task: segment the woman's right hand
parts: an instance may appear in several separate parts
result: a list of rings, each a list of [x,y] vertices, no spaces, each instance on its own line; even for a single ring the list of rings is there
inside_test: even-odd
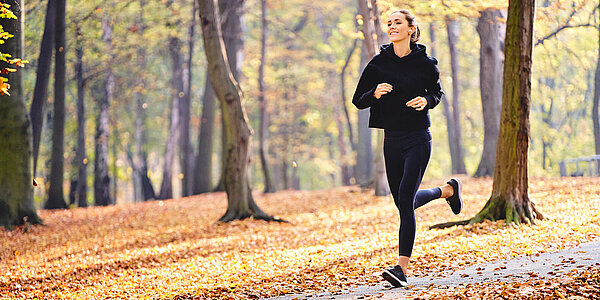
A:
[[[376,99],[380,99],[381,96],[386,94],[392,90],[392,86],[390,84],[386,83],[382,83],[378,84],[374,92],[374,96]]]

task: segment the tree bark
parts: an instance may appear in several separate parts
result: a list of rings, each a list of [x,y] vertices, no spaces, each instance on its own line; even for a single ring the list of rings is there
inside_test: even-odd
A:
[[[56,7],[56,0],[48,0],[47,9],[45,20],[44,30],[41,43],[36,74],[36,80],[33,94],[33,98],[30,109],[30,116],[32,124],[33,144],[33,175],[35,178],[37,167],[37,161],[39,150],[44,115],[45,105],[47,97],[47,90],[50,73],[52,56],[54,47],[55,37]]]
[[[369,112],[366,110],[358,111],[358,135],[357,158],[357,173],[358,183],[361,187],[365,188],[369,186],[372,176],[372,167],[373,159],[371,141],[371,131],[368,127]],[[369,6],[368,0],[358,0],[358,13],[361,15],[363,22],[359,29],[360,29],[364,36],[363,45],[361,56],[361,72],[371,58],[375,55],[377,46],[373,37],[374,31],[371,13]]]
[[[31,126],[23,95],[22,70],[6,75],[11,85],[10,95],[0,95],[0,140],[0,194],[0,225],[9,228],[13,225],[19,225],[25,223],[38,224],[42,221],[37,215],[33,199],[32,174],[32,137]],[[8,0],[3,2],[10,5],[10,10],[17,16],[17,20],[0,18],[0,24],[6,32],[12,33],[14,37],[6,40],[4,44],[0,44],[0,52],[9,54],[13,57],[22,58],[24,41],[23,36],[24,31],[23,22],[23,14],[21,9],[25,4],[21,1]],[[0,68],[10,67],[5,63],[0,61]]]
[[[341,96],[342,106],[344,113],[345,120],[349,135],[349,144],[350,142],[352,152],[356,152],[356,144],[354,138],[353,128],[350,120],[349,113],[348,109],[346,105],[345,82],[345,73],[353,54],[358,46],[358,39],[354,39],[353,44],[348,54],[343,67],[340,74],[341,86],[340,84],[341,90]]]
[[[534,14],[534,0],[509,0],[506,36],[506,58],[503,76],[503,92],[501,122],[496,159],[492,195],[482,210],[472,219],[470,223],[480,222],[486,219],[494,220],[505,219],[507,223],[533,223],[535,219],[541,219],[542,215],[537,210],[528,195],[528,149],[530,133],[530,127],[529,116],[531,104],[531,69],[532,41]]]
[[[75,199],[79,207],[88,207],[87,196],[87,166],[88,160],[86,156],[85,133],[85,122],[86,118],[85,113],[85,83],[83,75],[83,58],[84,52],[82,44],[83,43],[81,29],[77,23],[76,32],[76,55],[75,70],[77,90],[77,143],[75,163],[74,165],[77,167],[77,175],[75,193]]]
[[[480,37],[480,88],[482,105],[484,128],[484,145],[481,160],[474,176],[477,177],[492,176],[494,171],[494,164],[496,157],[496,152],[500,122],[500,115],[502,99],[502,73],[504,61],[504,44],[506,25],[504,21],[507,15],[504,10],[493,8],[489,8],[481,12],[477,27],[477,31]]]
[[[260,113],[259,144],[259,154],[263,173],[264,187],[264,193],[274,193],[276,190],[272,180],[266,153],[266,142],[268,131],[267,121],[268,117],[267,110],[267,105],[265,97],[264,69],[266,62],[266,49],[267,29],[266,6],[266,0],[261,0],[261,51],[260,62],[258,72],[258,78],[259,94],[258,98]]]
[[[222,39],[220,17],[216,11],[215,0],[199,0],[200,19],[203,35],[204,47],[209,69],[209,74],[215,93],[221,104],[222,114],[225,121],[225,130],[226,148],[224,152],[226,163],[223,178],[228,200],[228,207],[226,212],[219,221],[224,222],[251,217],[269,220],[276,220],[265,213],[254,203],[248,181],[248,170],[251,129],[248,123],[246,114],[242,104],[242,92],[230,69],[230,65],[225,54],[225,47]]]
[[[94,182],[94,189],[95,205],[100,206],[106,206],[111,204],[110,191],[110,182],[108,166],[108,149],[109,127],[109,112],[115,81],[110,60],[107,62],[106,79],[104,87],[104,94],[99,100],[99,114],[97,118],[97,125],[95,139],[95,159]],[[108,56],[112,58],[112,27],[110,18],[105,14],[102,20],[103,38]]]
[[[168,141],[165,152],[163,178],[158,199],[168,199],[173,198],[172,182],[173,170],[172,171],[175,154],[175,149],[180,137],[179,134],[180,112],[182,101],[183,83],[180,48],[181,48],[181,41],[175,37],[171,37],[169,40],[169,50],[172,62],[172,91],[171,118]]]
[[[194,45],[194,40],[196,20],[197,8],[195,0],[193,0],[192,15],[192,19],[189,26],[187,63],[185,64],[184,75],[184,97],[182,98],[181,117],[181,130],[180,151],[182,152],[181,157],[181,171],[183,175],[182,184],[182,196],[186,197],[193,194],[193,189],[194,175],[193,171],[194,165],[193,161],[194,157],[193,148],[190,141],[190,121],[191,113],[190,109],[191,105],[192,69],[192,65]]]
[[[64,179],[64,138],[65,116],[65,73],[66,69],[65,60],[65,24],[66,0],[56,0],[55,39],[55,55],[54,110],[52,140],[51,164],[50,183],[48,198],[44,206],[47,209],[63,209],[68,207],[64,199],[63,185]]]
[[[371,131],[368,126],[369,118],[369,110],[360,110],[357,112],[358,116],[358,136],[356,167],[355,171],[356,173],[357,182],[362,188],[366,188],[370,185],[370,181],[373,173],[373,158],[371,140]],[[364,69],[368,61],[364,43],[363,44],[361,54],[360,73]]]
[[[136,90],[135,94],[136,104],[136,119],[134,169],[134,178],[133,183],[137,186],[135,199],[144,201],[153,200],[156,198],[155,192],[151,182],[148,176],[148,171],[146,154],[145,150],[146,140],[146,132],[145,128],[146,118],[146,110],[147,104],[144,95],[140,90]],[[140,0],[140,10],[137,21],[139,30],[138,30],[139,39],[143,41],[145,28],[144,17],[145,0]],[[144,72],[146,68],[146,55],[145,48],[141,46],[138,49],[138,63],[140,72]],[[144,76],[140,74],[137,80],[137,86],[144,90],[145,85]]]
[[[596,155],[600,155],[600,111],[599,113],[600,105],[600,24],[597,28],[599,33],[599,45],[597,63],[594,80],[594,91],[592,112],[593,128],[594,132],[595,144],[595,151]],[[600,10],[600,3],[598,7]],[[600,170],[596,171],[600,172]]]
[[[451,63],[452,75],[452,108],[451,112],[453,129],[452,130],[454,139],[450,141],[450,145],[452,165],[452,174],[466,174],[466,170],[464,160],[464,150],[462,144],[462,129],[460,123],[460,84],[458,76],[459,73],[458,54],[456,47],[459,36],[459,23],[455,20],[446,19],[446,23],[448,39],[448,43]]]
[[[195,161],[194,194],[206,193],[212,191],[212,164],[213,142],[213,137],[215,117],[215,101],[216,101],[213,89],[210,83],[210,78],[207,76],[206,78],[202,109],[201,121],[198,140],[198,153]]]
[[[345,143],[343,138],[345,135],[344,130],[344,126],[338,107],[338,112],[334,111],[336,116],[338,131],[338,146],[340,149],[340,156],[342,172],[342,185],[350,185],[355,183],[356,179],[355,173],[353,170],[355,166],[350,166],[350,159],[346,151]],[[340,75],[341,102],[339,104],[343,110],[343,115],[346,127],[349,135],[348,138],[351,149],[351,153],[356,153],[356,146],[354,139],[353,128],[351,124],[348,109],[346,105],[345,82],[345,73],[351,58],[358,44],[358,39],[354,39],[350,50],[346,58],[344,65],[341,70]]]

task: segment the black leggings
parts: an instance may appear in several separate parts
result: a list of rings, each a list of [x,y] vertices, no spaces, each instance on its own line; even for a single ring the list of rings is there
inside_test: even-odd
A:
[[[416,233],[416,223],[414,210],[433,200],[441,197],[441,189],[437,187],[432,189],[418,190],[431,154],[431,136],[428,129],[416,131],[385,131],[384,147],[383,145],[386,170],[389,186],[400,215],[399,242],[399,255],[410,257],[412,252]]]

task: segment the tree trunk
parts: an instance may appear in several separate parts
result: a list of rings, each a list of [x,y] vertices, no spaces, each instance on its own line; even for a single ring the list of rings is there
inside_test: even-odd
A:
[[[65,116],[65,24],[66,0],[56,0],[55,41],[55,62],[54,107],[51,162],[50,184],[48,198],[44,206],[47,209],[63,209],[68,207],[64,199],[63,183],[64,173],[64,138]]]
[[[349,113],[348,109],[346,105],[345,82],[345,73],[348,66],[350,62],[352,56],[356,49],[358,45],[358,39],[354,39],[351,49],[348,54],[343,67],[340,74],[341,86],[340,84],[341,90],[341,96],[342,106],[344,113],[345,120],[346,122],[349,135],[349,141],[351,146],[352,152],[356,152],[356,144],[354,138],[353,128],[350,120]]]
[[[33,199],[32,174],[32,142],[30,122],[23,96],[22,71],[6,74],[11,86],[10,95],[0,95],[0,140],[0,194],[0,225],[9,228],[13,225],[19,225],[25,223],[38,224],[42,221],[37,215]],[[15,37],[6,40],[4,44],[0,44],[0,52],[9,54],[13,57],[22,58],[24,41],[23,37],[24,29],[22,8],[25,4],[21,1],[8,0],[3,2],[10,5],[10,10],[16,15],[17,19],[0,18],[0,26]],[[10,67],[4,62],[0,62],[0,68]]]
[[[200,19],[202,27],[204,47],[209,69],[209,74],[215,93],[221,104],[222,114],[225,121],[225,132],[226,148],[224,152],[226,164],[223,176],[224,183],[228,199],[228,207],[226,212],[219,221],[224,222],[251,217],[269,220],[275,219],[265,213],[254,203],[249,185],[248,176],[249,151],[251,130],[248,124],[246,113],[242,105],[242,92],[231,72],[226,56],[221,32],[220,17],[216,11],[215,0],[199,0]]]
[[[594,80],[594,91],[592,112],[593,126],[595,142],[595,151],[596,155],[600,155],[600,114],[599,110],[600,104],[600,24],[597,29],[599,33],[599,43],[597,63]],[[600,9],[600,4],[598,5],[599,9]],[[600,172],[600,170],[596,171]]]
[[[175,150],[179,137],[180,110],[182,102],[181,97],[182,99],[183,84],[180,49],[181,45],[181,41],[175,37],[171,37],[169,41],[169,50],[172,62],[172,91],[171,118],[168,141],[165,152],[163,178],[158,199],[168,199],[173,198],[172,182],[173,168],[173,163],[175,155]]]
[[[369,186],[373,171],[372,163],[373,161],[371,141],[371,131],[368,126],[369,118],[369,110],[360,110],[357,112],[358,116],[358,135],[356,167],[355,171],[356,173],[357,182],[362,188],[366,188]],[[363,42],[361,54],[360,73],[364,69],[369,60],[366,57],[366,48]]]
[[[110,60],[109,59],[106,71],[106,80],[104,88],[104,94],[99,100],[99,115],[97,119],[97,124],[95,140],[95,159],[94,182],[94,187],[95,205],[100,206],[105,206],[110,205],[111,201],[110,194],[110,182],[108,166],[108,149],[109,127],[109,110],[115,82]],[[103,38],[108,56],[112,58],[112,27],[110,18],[105,14],[102,20]]]
[[[217,0],[221,19],[221,32],[230,69],[235,80],[238,81],[241,74],[241,65],[243,58],[243,33],[242,29],[243,7],[244,0]],[[224,153],[221,157],[221,176],[214,191],[225,191],[223,175],[225,172],[224,168],[226,164]],[[221,150],[226,149],[225,132],[225,119],[221,117],[222,124],[221,141]]]
[[[460,123],[460,87],[458,75],[460,71],[458,61],[458,52],[456,48],[459,38],[459,23],[455,20],[446,19],[446,23],[448,38],[448,43],[451,63],[452,75],[452,110],[453,140],[450,141],[450,145],[452,165],[452,174],[466,174],[466,170],[464,160],[464,150],[462,144],[462,129]]]
[[[480,86],[484,127],[484,145],[481,160],[474,176],[477,177],[492,176],[493,175],[500,122],[500,116],[502,97],[502,73],[504,61],[504,42],[506,27],[505,21],[506,13],[502,9],[489,8],[481,12],[478,22],[477,31],[480,37]]]
[[[358,111],[358,125],[359,129],[358,136],[357,159],[357,164],[358,182],[361,187],[365,188],[369,186],[372,176],[372,163],[373,161],[371,141],[371,131],[368,127],[369,112],[367,110]],[[361,54],[361,72],[371,58],[375,56],[377,46],[375,40],[373,39],[374,31],[371,12],[369,8],[369,0],[358,0],[358,12],[361,16],[363,22],[360,28],[364,38],[363,43],[363,50]]]
[[[83,76],[83,57],[84,53],[82,43],[83,43],[81,29],[77,23],[76,32],[76,55],[75,70],[77,90],[77,143],[75,163],[74,165],[77,167],[77,172],[75,194],[75,199],[79,207],[88,207],[87,196],[87,166],[88,160],[86,156],[85,133],[85,122],[86,118],[85,113],[85,84]]]
[[[47,88],[50,75],[51,61],[54,47],[55,37],[56,7],[56,0],[48,0],[47,9],[45,20],[44,30],[40,47],[40,51],[36,73],[36,81],[33,94],[33,98],[30,109],[30,116],[32,124],[33,144],[33,176],[35,177],[37,166],[37,161],[39,150],[44,113],[44,109],[47,97]]]
[[[344,127],[341,114],[339,110],[338,106],[334,106],[334,114],[336,115],[336,125],[338,128],[338,146],[340,149],[340,156],[342,172],[342,185],[350,185],[355,183],[356,178],[350,164],[350,160],[346,151],[344,139]],[[346,58],[344,65],[341,70],[340,75],[341,101],[339,105],[343,108],[344,118],[349,135],[349,144],[350,144],[352,153],[356,153],[356,146],[354,142],[353,129],[350,121],[349,114],[346,104],[345,83],[345,72],[349,64],[351,58],[358,44],[358,39],[354,39],[352,46]],[[338,111],[335,111],[336,107]]]
[[[506,57],[503,76],[503,90],[501,122],[496,159],[492,194],[485,206],[471,221],[471,223],[481,222],[485,219],[495,220],[506,219],[506,223],[533,223],[536,218],[541,220],[542,216],[528,197],[528,149],[530,130],[529,116],[531,103],[530,91],[531,87],[531,62],[534,13],[534,0],[509,0],[506,36]]]
[[[212,164],[213,142],[213,137],[215,117],[215,97],[213,89],[210,83],[210,78],[207,76],[206,78],[202,109],[201,121],[198,140],[198,153],[195,161],[194,194],[206,193],[212,191]]]
[[[266,155],[266,141],[268,132],[267,119],[268,118],[267,111],[267,104],[265,98],[264,69],[266,58],[267,21],[266,16],[266,0],[261,0],[261,50],[260,62],[258,72],[258,76],[259,94],[258,98],[260,113],[259,144],[259,152],[263,174],[264,186],[264,193],[274,193],[276,190],[271,177],[268,163]]]
[[[196,23],[197,6],[195,0],[193,0],[192,14],[192,18],[189,29],[187,62],[184,71],[184,91],[183,104],[181,110],[181,119],[182,123],[181,128],[181,135],[182,133],[180,144],[182,155],[181,166],[181,170],[183,174],[182,187],[182,196],[186,197],[193,194],[194,173],[193,172],[194,165],[193,161],[194,157],[193,148],[190,141],[190,119],[191,115],[190,106],[191,108],[192,67],[194,44],[195,27]]]
[[[156,199],[156,197],[154,189],[148,175],[146,154],[144,149],[146,144],[146,134],[145,130],[146,116],[146,110],[147,104],[143,94],[137,89],[135,93],[136,105],[136,118],[134,169],[134,178],[133,183],[137,186],[135,199],[144,201]],[[140,40],[143,40],[143,35],[145,30],[144,14],[145,0],[140,0],[140,10],[137,23],[139,28],[138,33]],[[145,71],[146,67],[146,55],[145,48],[141,46],[138,49],[138,64],[140,73]],[[137,87],[145,87],[144,75],[140,74],[137,79]]]

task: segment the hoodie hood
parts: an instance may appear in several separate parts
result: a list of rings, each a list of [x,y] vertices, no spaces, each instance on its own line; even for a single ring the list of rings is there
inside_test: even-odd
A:
[[[405,61],[417,58],[423,57],[431,61],[435,65],[437,65],[437,61],[434,57],[429,57],[426,52],[426,46],[418,43],[411,42],[410,45],[411,52],[407,55],[403,57],[399,57],[394,53],[393,43],[385,44],[380,47],[380,53],[385,56],[398,61]]]

